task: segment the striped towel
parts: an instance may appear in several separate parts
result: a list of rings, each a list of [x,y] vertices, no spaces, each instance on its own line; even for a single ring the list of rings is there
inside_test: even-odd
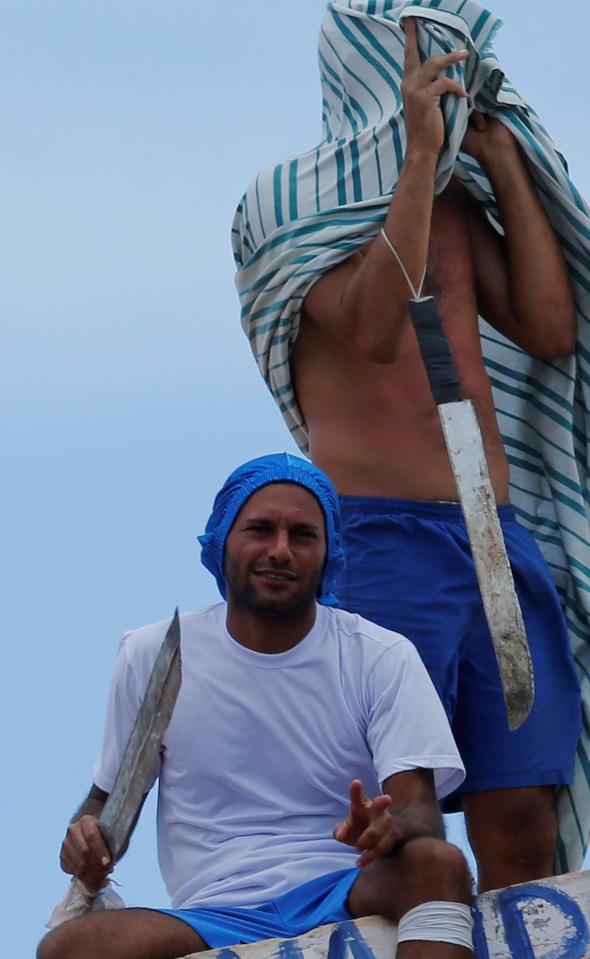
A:
[[[471,55],[450,72],[466,88],[471,101],[443,98],[446,137],[436,174],[436,193],[442,191],[453,172],[484,207],[491,223],[497,227],[497,210],[490,184],[479,165],[459,151],[471,107],[499,116],[522,146],[536,187],[567,258],[578,310],[579,338],[575,355],[549,362],[533,359],[481,321],[486,366],[492,383],[499,421],[511,469],[511,497],[522,523],[532,531],[547,559],[562,599],[581,682],[585,706],[584,730],[577,754],[575,783],[560,792],[559,867],[564,870],[579,868],[590,832],[590,626],[590,531],[587,515],[588,484],[587,479],[590,379],[590,212],[567,174],[567,167],[533,110],[525,104],[505,77],[491,44],[502,22],[472,0],[338,0],[330,2],[321,28],[319,54],[323,101],[323,139],[317,148],[262,172],[252,183],[238,206],[232,233],[243,324],[261,372],[299,447],[307,452],[306,427],[290,381],[289,352],[297,337],[302,300],[316,279],[377,234],[386,215],[404,157],[405,141],[401,92],[404,37],[400,24],[407,16],[419,17],[418,40],[423,58],[467,47]]]

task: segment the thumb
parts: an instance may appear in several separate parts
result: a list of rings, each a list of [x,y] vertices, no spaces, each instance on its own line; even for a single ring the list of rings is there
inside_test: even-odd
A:
[[[484,132],[487,127],[487,121],[485,115],[480,111],[473,111],[470,118],[473,126],[478,132]]]
[[[348,842],[349,840],[351,827],[348,819],[335,824],[333,831],[333,838],[341,842]]]

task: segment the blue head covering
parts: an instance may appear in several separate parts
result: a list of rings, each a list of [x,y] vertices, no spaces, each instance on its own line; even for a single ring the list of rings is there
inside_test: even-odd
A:
[[[207,524],[205,533],[198,538],[202,548],[201,559],[204,566],[215,576],[218,587],[225,600],[226,594],[224,571],[224,551],[226,539],[240,510],[252,494],[262,487],[271,483],[291,482],[305,487],[317,498],[325,517],[327,548],[326,560],[318,600],[323,605],[336,605],[337,601],[331,590],[337,574],[344,568],[344,554],[341,544],[339,507],[336,491],[325,473],[306,460],[286,453],[279,453],[256,458],[242,465],[231,474],[215,498],[212,512]]]

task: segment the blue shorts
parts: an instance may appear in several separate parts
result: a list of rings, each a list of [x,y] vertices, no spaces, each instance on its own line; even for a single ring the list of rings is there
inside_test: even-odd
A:
[[[345,903],[351,888],[360,872],[360,868],[350,868],[329,873],[296,887],[280,897],[253,908],[227,906],[217,907],[195,907],[179,909],[162,909],[157,911],[176,917],[187,923],[204,941],[210,948],[216,948],[259,941],[272,938],[292,938],[307,932],[319,925],[352,919]]]
[[[461,806],[455,801],[460,794],[500,788],[570,783],[581,724],[580,693],[562,610],[547,565],[532,537],[517,523],[512,506],[497,507],[526,627],[535,673],[535,701],[529,717],[517,731],[509,733],[497,664],[482,605],[463,516],[459,504],[366,497],[340,497],[347,567],[334,589],[341,606],[413,640],[442,699],[467,771],[466,780],[446,805],[447,811]]]

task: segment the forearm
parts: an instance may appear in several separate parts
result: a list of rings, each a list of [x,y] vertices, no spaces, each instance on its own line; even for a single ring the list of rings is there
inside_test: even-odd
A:
[[[354,846],[361,854],[356,864],[362,867],[383,855],[388,855],[401,845],[410,840],[423,837],[444,839],[444,828],[434,789],[434,778],[432,769],[417,768],[390,775],[383,785],[383,793],[371,800],[364,794],[361,781],[353,780],[350,787],[350,805],[348,817],[334,828],[334,836],[338,841]]]
[[[391,362],[395,357],[400,335],[407,320],[407,303],[412,294],[406,279],[382,236],[378,235],[368,249],[362,263],[349,280],[343,292],[342,308],[352,320],[354,338],[362,352],[369,358],[377,362]],[[383,228],[399,256],[415,288],[419,286],[426,264],[430,235],[437,156],[432,151],[408,150]]]
[[[390,810],[390,814],[393,818],[401,834],[400,844],[413,839],[425,837],[445,839],[444,823],[437,804],[430,802],[415,801],[402,810]]]
[[[90,889],[100,889],[106,884],[108,875],[112,869],[113,863],[108,849],[99,828],[98,820],[107,798],[107,794],[93,785],[84,801],[74,815],[67,830],[60,852],[60,863],[63,871],[78,878]]]
[[[84,816],[92,816],[99,820],[109,794],[102,790],[93,784],[88,795],[70,821],[72,825],[77,822]],[[127,851],[131,837],[135,828],[145,801],[148,796],[145,796],[132,824],[128,835],[117,856],[117,862],[121,859]]]
[[[93,784],[87,796],[71,818],[70,822],[75,823],[83,816],[88,815],[93,816],[98,819],[100,816],[108,796],[108,794]]]
[[[505,234],[505,253],[510,302],[517,322],[528,338],[529,352],[542,356],[553,356],[568,352],[575,340],[576,324],[574,304],[568,272],[562,251],[535,189],[518,146],[514,140],[509,148],[496,151],[492,157],[479,159],[494,189]]]
[[[409,17],[405,23],[406,35],[402,91],[407,142],[406,155],[383,228],[411,280],[411,285],[417,289],[423,275],[428,253],[437,161],[444,138],[444,122],[440,106],[441,95],[465,98],[465,90],[447,75],[450,68],[469,56],[465,50],[427,59],[422,64],[418,47],[415,21]],[[407,304],[412,292],[404,273],[384,238],[379,234],[374,240],[320,278],[306,296],[304,306],[306,316],[366,360],[383,364],[391,363],[397,358],[402,336],[409,321]]]

